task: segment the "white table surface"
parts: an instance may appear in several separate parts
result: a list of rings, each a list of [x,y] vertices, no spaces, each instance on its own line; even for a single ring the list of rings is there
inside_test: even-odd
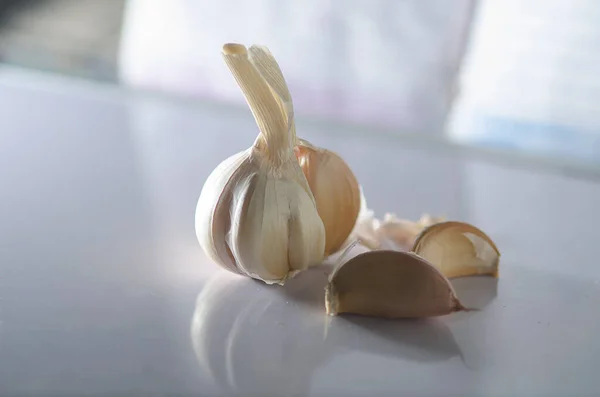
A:
[[[598,262],[600,186],[589,174],[585,177],[499,161],[439,146],[349,134],[330,126],[299,122],[301,135],[344,156],[362,182],[369,204],[380,215],[387,211],[415,219],[424,212],[469,221],[483,228],[495,239],[503,254],[499,282],[488,278],[459,280],[454,283],[463,302],[483,310],[424,321],[389,321],[357,317],[326,317],[323,302],[324,268],[303,273],[283,288],[233,276],[219,269],[204,256],[195,239],[193,210],[205,177],[223,158],[250,145],[256,131],[249,111],[130,93],[86,83],[0,70],[0,395],[39,395],[368,396],[588,396],[600,394],[600,266]]]

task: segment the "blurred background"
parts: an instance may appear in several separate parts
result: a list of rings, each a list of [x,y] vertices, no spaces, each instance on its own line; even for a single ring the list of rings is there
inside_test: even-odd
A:
[[[219,55],[222,43],[232,41],[267,45],[278,59],[290,86],[299,117],[357,125],[374,136],[405,137],[537,160],[596,170],[600,168],[600,23],[600,2],[593,0],[535,0],[521,1],[433,0],[252,0],[0,0],[0,61],[6,65],[75,77],[136,90],[243,106],[243,98]]]

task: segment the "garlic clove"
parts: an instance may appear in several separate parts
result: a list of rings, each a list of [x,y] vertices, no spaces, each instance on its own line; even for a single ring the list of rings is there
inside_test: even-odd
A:
[[[416,240],[412,248],[413,252],[427,260],[437,267],[447,277],[451,278],[456,277],[480,275],[490,275],[498,278],[498,269],[500,253],[492,239],[481,230],[471,224],[453,221],[448,221],[435,224],[425,229]]]
[[[295,142],[295,153],[301,168],[307,180],[312,193],[315,198],[318,212],[325,226],[326,236],[325,255],[328,256],[340,250],[350,235],[356,223],[361,207],[361,192],[357,179],[346,162],[337,154],[329,150],[317,147],[309,142],[296,137],[293,104],[290,92],[280,67],[271,52],[266,47],[253,45],[249,50],[251,60],[279,100],[281,109],[287,119],[291,134]]]
[[[293,152],[294,140],[284,115],[281,111],[279,99],[274,96],[272,90],[250,60],[246,47],[240,44],[225,44],[223,48],[223,57],[246,99],[259,128],[259,133],[254,145],[222,162],[209,176],[202,189],[196,209],[196,231],[200,245],[209,257],[226,269],[269,283],[283,283],[298,272],[321,262],[323,258],[325,245],[325,229],[318,214],[314,197]]]
[[[418,318],[444,315],[465,310],[446,277],[430,263],[413,253],[384,250],[363,252],[335,268],[330,276],[326,291],[326,310],[329,315],[348,313],[389,318]]]
[[[361,191],[357,180],[347,163],[337,154],[329,150],[316,147],[306,140],[299,139],[295,151],[299,163],[306,177],[311,190],[315,198],[318,212],[325,226],[326,236],[325,255],[328,256],[340,250],[355,227],[361,208]]]

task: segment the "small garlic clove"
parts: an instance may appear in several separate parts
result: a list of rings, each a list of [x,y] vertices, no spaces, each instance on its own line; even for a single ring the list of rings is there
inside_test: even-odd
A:
[[[438,316],[466,310],[457,297],[449,281],[433,265],[413,253],[383,250],[362,253],[335,268],[329,279],[326,289],[326,310],[329,315],[348,313],[389,318],[418,318]]]
[[[329,150],[316,147],[306,140],[299,139],[295,150],[296,156],[315,198],[318,212],[325,226],[326,236],[325,255],[328,256],[340,250],[349,237],[355,226],[361,209],[361,191],[357,180],[347,163],[337,154]]]
[[[477,227],[467,223],[452,221],[448,221],[435,224],[425,229],[416,240],[411,250],[434,265],[448,278],[479,275],[490,275],[498,278],[498,269],[500,253],[492,239]]]

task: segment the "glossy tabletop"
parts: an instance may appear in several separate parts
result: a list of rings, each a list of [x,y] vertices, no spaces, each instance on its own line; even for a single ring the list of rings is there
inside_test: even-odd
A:
[[[500,279],[474,278],[453,281],[462,302],[482,310],[421,321],[394,321],[352,316],[326,317],[323,300],[327,266],[316,267],[279,288],[229,274],[210,262],[198,246],[194,231],[194,210],[204,179],[223,158],[249,146],[257,132],[248,110],[158,97],[5,69],[0,71],[0,395],[53,395],[304,396],[592,396],[600,392],[600,267],[598,262],[600,185],[590,173],[583,176],[476,154],[439,145],[379,137],[375,132],[345,133],[344,127],[299,120],[300,135],[343,155],[362,183],[369,206],[381,217],[386,211],[414,220],[425,212],[471,222],[486,231],[502,250]]]

